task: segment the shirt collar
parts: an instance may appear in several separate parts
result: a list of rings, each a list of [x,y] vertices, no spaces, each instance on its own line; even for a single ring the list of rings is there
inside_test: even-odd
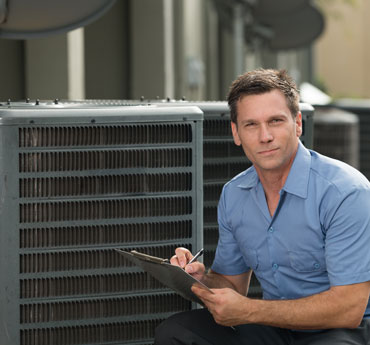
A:
[[[298,150],[287,179],[283,188],[281,189],[287,192],[298,196],[304,198],[306,198],[308,194],[308,186],[311,164],[311,155],[308,149],[307,150],[299,140]]]
[[[298,149],[290,171],[288,177],[282,190],[289,193],[296,195],[303,198],[306,198],[308,193],[308,188],[309,176],[311,164],[311,155],[308,149],[307,150],[299,140]],[[257,186],[259,182],[259,178],[256,171],[253,166],[243,173],[244,177],[237,187],[248,189],[253,188]]]

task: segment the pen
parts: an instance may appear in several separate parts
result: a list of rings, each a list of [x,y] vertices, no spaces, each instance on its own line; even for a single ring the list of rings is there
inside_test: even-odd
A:
[[[188,263],[189,264],[193,263],[197,258],[203,254],[204,250],[203,248],[199,250],[195,255]]]

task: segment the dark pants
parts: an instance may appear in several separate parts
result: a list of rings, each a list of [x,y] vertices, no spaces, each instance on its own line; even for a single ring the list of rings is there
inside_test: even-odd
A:
[[[370,345],[370,319],[364,320],[357,329],[334,329],[311,332],[291,331],[291,330],[260,325],[241,325],[234,328],[221,326],[216,323],[207,309],[199,309],[173,315],[156,328],[155,345],[327,345],[331,344],[340,345]]]

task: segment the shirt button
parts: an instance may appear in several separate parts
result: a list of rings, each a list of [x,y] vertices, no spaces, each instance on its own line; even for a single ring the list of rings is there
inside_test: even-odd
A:
[[[275,263],[272,265],[273,270],[277,270],[279,267],[279,265]]]
[[[274,231],[273,227],[271,227],[267,230],[271,233]]]
[[[314,269],[319,269],[320,268],[320,264],[318,263],[314,263]]]

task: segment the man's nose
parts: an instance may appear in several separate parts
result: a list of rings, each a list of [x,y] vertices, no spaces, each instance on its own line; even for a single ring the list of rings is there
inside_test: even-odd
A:
[[[273,140],[273,136],[270,129],[269,129],[268,125],[262,124],[260,127],[260,141],[263,142],[269,142]]]

